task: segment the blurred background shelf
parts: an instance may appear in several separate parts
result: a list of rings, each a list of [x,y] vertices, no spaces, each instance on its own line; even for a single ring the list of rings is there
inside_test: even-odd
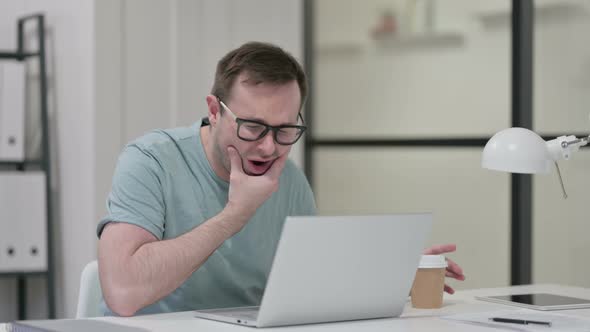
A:
[[[363,44],[359,42],[351,42],[353,41],[348,42],[342,41],[344,42],[335,42],[323,43],[315,46],[317,55],[341,54],[358,54],[362,52],[364,48]]]
[[[464,37],[462,34],[454,32],[445,32],[441,33],[437,32],[428,33],[409,35],[401,35],[381,36],[375,39],[377,47],[385,49],[389,48],[404,49],[420,49],[433,48],[456,47],[462,46],[464,43]]]
[[[435,32],[431,33],[426,33],[406,35],[384,35],[376,37],[373,42],[377,49],[381,49],[385,50],[392,49],[415,50],[438,48],[448,48],[459,47],[465,44],[465,39],[462,34],[454,32]],[[368,47],[372,44],[364,45],[363,43],[354,41],[346,42],[332,42],[316,45],[316,53],[319,55],[357,55],[362,53]]]

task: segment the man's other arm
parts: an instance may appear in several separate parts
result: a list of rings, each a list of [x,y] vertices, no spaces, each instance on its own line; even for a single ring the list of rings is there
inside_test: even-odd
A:
[[[158,301],[172,292],[182,284],[193,272],[197,270],[222,243],[241,229],[238,225],[247,223],[238,211],[227,207],[222,212],[190,231],[176,238],[159,241],[153,234],[138,226],[122,222],[108,224],[103,231],[99,243],[98,259],[100,268],[100,279],[105,301],[110,309],[115,313],[121,316],[129,316],[133,315],[142,308]]]

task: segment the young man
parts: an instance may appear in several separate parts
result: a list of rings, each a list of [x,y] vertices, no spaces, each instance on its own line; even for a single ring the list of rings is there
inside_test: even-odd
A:
[[[315,214],[314,197],[305,176],[287,157],[292,145],[301,137],[305,129],[300,112],[307,95],[307,82],[302,68],[292,56],[273,45],[253,42],[245,44],[224,56],[218,64],[211,94],[207,96],[208,116],[191,127],[154,131],[127,145],[119,158],[108,203],[108,215],[99,223],[99,270],[106,314],[129,315],[223,307],[259,305],[285,216]],[[463,279],[460,268],[451,262],[447,276]],[[432,253],[442,253],[454,250],[453,245],[428,249]]]

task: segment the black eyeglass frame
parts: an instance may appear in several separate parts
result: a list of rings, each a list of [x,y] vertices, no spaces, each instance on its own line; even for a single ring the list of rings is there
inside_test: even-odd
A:
[[[218,96],[217,99],[222,108],[228,112],[236,122],[238,124],[236,133],[239,138],[245,141],[252,142],[257,141],[261,139],[267,135],[269,131],[273,131],[273,138],[276,143],[282,145],[292,145],[296,143],[303,135],[307,128],[305,125],[302,126],[298,125],[290,125],[272,126],[262,122],[255,120],[244,119],[237,117],[221,99]],[[244,123],[248,123],[260,125],[265,127],[265,128],[258,137],[253,139],[240,136],[240,128]],[[279,141],[278,136],[278,131],[287,128],[295,128],[300,130],[299,135],[293,142],[286,143]],[[302,123],[305,124],[305,123],[300,111],[298,114],[298,119],[301,119]]]

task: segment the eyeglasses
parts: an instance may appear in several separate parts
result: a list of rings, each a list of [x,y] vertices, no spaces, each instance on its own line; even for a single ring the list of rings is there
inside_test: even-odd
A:
[[[244,141],[256,141],[261,139],[266,136],[269,131],[273,132],[274,141],[281,145],[291,145],[297,142],[307,128],[306,126],[294,125],[271,126],[259,121],[243,119],[238,117],[225,105],[221,99],[217,98],[221,106],[231,115],[238,125],[237,128],[237,136]],[[298,116],[304,124],[304,122],[300,112]]]

